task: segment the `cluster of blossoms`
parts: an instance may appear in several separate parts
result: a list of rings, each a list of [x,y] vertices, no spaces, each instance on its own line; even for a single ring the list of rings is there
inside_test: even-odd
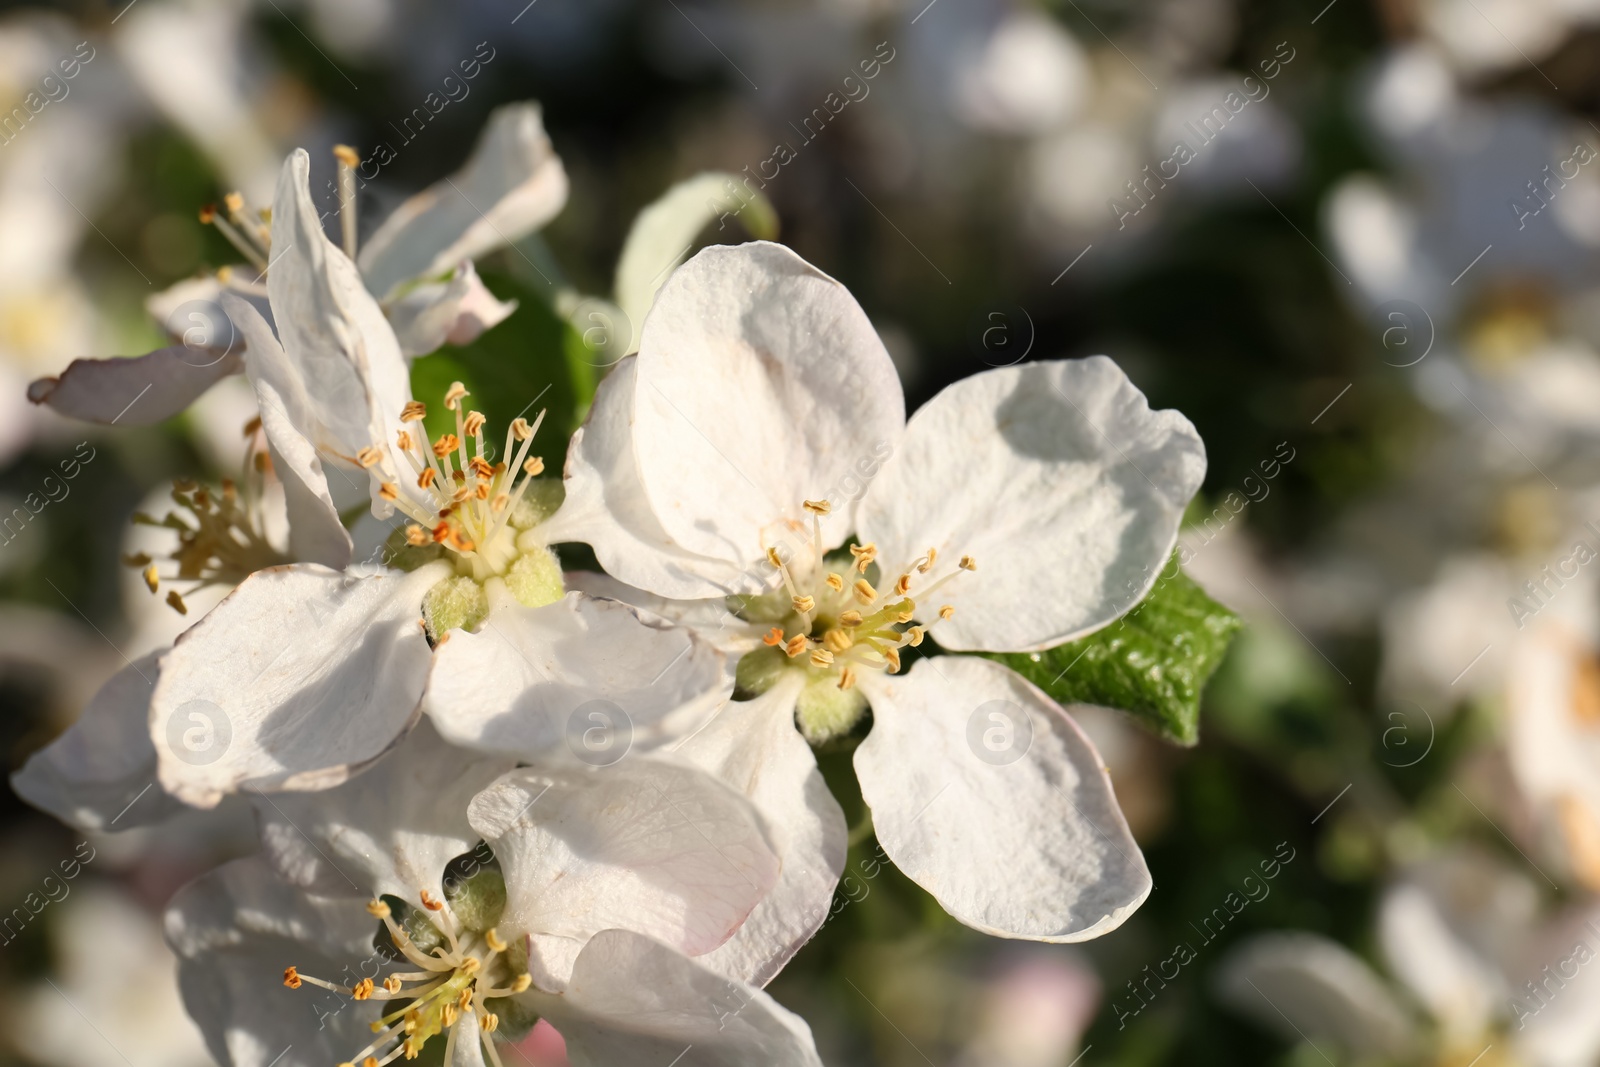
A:
[[[185,1000],[220,1062],[241,1067],[385,1064],[443,1050],[446,1064],[494,1063],[541,1018],[562,1034],[572,1063],[818,1064],[808,1027],[760,991],[825,921],[845,860],[848,830],[811,745],[858,737],[854,764],[882,851],[961,922],[997,936],[1063,942],[1097,937],[1121,924],[1152,888],[1098,753],[1062,706],[982,652],[1039,652],[1099,629],[1130,607],[1125,590],[1159,572],[1206,465],[1202,443],[1182,415],[1155,410],[1109,359],[1036,363],[990,371],[951,385],[908,419],[895,369],[865,314],[844,287],[776,243],[710,247],[683,264],[657,292],[633,355],[611,368],[557,478],[535,452],[541,420],[516,418],[498,439],[459,382],[438,399],[413,397],[392,274],[450,287],[437,268],[484,246],[475,214],[460,239],[442,239],[456,213],[439,193],[380,230],[379,251],[419,268],[408,273],[324,236],[301,151],[287,160],[257,252],[271,257],[262,292],[215,294],[246,343],[240,364],[259,403],[260,479],[275,487],[285,521],[263,516],[264,487],[181,490],[175,579],[233,588],[166,650],[134,662],[109,683],[70,732],[31,760],[13,781],[21,795],[81,827],[121,829],[244,796],[257,810],[262,848],[182,890],[166,917]],[[489,212],[549,215],[560,164],[548,151],[493,151],[494,181],[513,203]],[[379,564],[361,564],[335,496],[359,484],[388,539]],[[54,403],[111,399],[88,364],[41,391]],[[564,571],[554,545],[587,543],[604,571]],[[1017,734],[1003,757],[971,739],[999,715]],[[627,737],[599,753],[586,743],[596,722]],[[200,721],[218,742],[199,753],[180,741]],[[431,439],[424,427],[431,399],[454,423]],[[431,248],[400,256],[408,224]],[[181,407],[193,376],[158,391]],[[149,556],[134,559],[154,590],[163,577]],[[153,779],[157,797],[125,807]],[[523,125],[513,145],[545,142]]]

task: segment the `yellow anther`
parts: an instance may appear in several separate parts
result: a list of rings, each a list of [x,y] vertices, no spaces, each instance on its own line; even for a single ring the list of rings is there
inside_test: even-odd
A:
[[[123,554],[122,561],[125,566],[136,568],[143,568],[151,564],[152,560],[150,556],[146,553],[141,552],[132,554]]]
[[[460,966],[459,970],[461,973],[470,974],[476,972],[481,965],[481,960],[474,956],[468,956]]]
[[[855,600],[864,605],[871,605],[877,599],[878,593],[865,578],[856,580],[853,587]]]
[[[376,1057],[368,1056],[362,1061],[362,1067],[380,1067],[380,1062]]]
[[[485,1033],[491,1033],[497,1030],[499,1021],[498,1016],[493,1013],[484,1013],[479,1019],[481,1031]]]
[[[971,571],[976,571],[976,563],[973,557],[969,555],[963,555],[959,562],[960,569]]]
[[[429,543],[428,532],[419,525],[411,524],[406,527],[406,541],[409,546],[420,547]]]
[[[834,653],[841,653],[853,646],[853,640],[846,631],[839,629],[830,629],[824,634],[823,641],[825,647]]]
[[[404,1040],[402,1047],[403,1057],[408,1060],[413,1060],[417,1058],[419,1054],[421,1045],[413,1037],[409,1037]]]
[[[475,456],[469,461],[468,468],[482,480],[487,481],[494,476],[494,466],[481,456]]]
[[[863,621],[863,617],[860,612],[852,609],[841,613],[839,620],[841,625],[847,627],[857,627],[861,625]]]
[[[216,270],[216,275],[217,279],[222,285],[226,286],[230,284],[234,273],[233,268],[229,265],[224,265]]]
[[[470,435],[475,435],[481,431],[487,420],[481,412],[473,411],[466,416],[464,423],[464,432]]]
[[[790,639],[785,646],[785,652],[791,658],[796,657],[808,647],[808,640],[807,636],[803,634],[799,634]]]
[[[844,580],[839,574],[831,572],[826,576],[826,584],[835,591],[842,591],[844,587]]]
[[[776,647],[785,644],[785,636],[782,628],[775,626],[763,636],[763,643],[769,647]]]
[[[383,459],[383,453],[381,449],[375,446],[368,446],[357,453],[357,459],[362,468],[370,468],[378,464]]]
[[[545,467],[542,457],[534,456],[525,461],[523,465],[523,471],[530,476],[537,476],[543,472]]]
[[[496,929],[492,928],[485,933],[485,944],[493,951],[498,953],[507,951],[507,944],[498,934]]]
[[[198,218],[202,225],[209,225],[214,222],[216,215],[216,206],[213,204],[206,204],[199,209]]]
[[[818,668],[826,668],[832,665],[834,658],[834,654],[825,648],[817,648],[812,650],[810,657],[810,661],[812,665]]]
[[[908,640],[908,644],[913,647],[917,647],[921,644],[925,634],[924,628],[919,626],[913,626],[906,633]]]
[[[848,690],[855,684],[855,673],[853,668],[847,664],[841,670],[838,683],[838,688],[842,690]]]
[[[397,438],[396,443],[398,448],[402,451],[410,451],[413,443],[412,438],[409,432],[404,429],[397,431]]]
[[[406,403],[401,411],[400,418],[402,422],[420,422],[426,417],[426,405],[419,401],[413,400]]]
[[[391,913],[391,908],[387,903],[380,899],[375,899],[367,902],[366,909],[371,916],[380,920],[389,917]]]
[[[910,584],[910,573],[900,575],[896,582],[894,588],[897,594],[903,596],[909,592]]]
[[[398,486],[391,482],[381,482],[380,487],[379,494],[382,499],[389,501],[393,501],[397,499],[399,495]]]
[[[444,906],[442,902],[432,897],[426,889],[422,889],[419,894],[420,901],[425,908],[431,911],[440,911]]]
[[[802,614],[809,613],[815,609],[815,602],[814,598],[808,595],[800,595],[792,598],[792,604],[795,611]]]
[[[769,563],[775,568],[783,568],[783,563],[778,551],[775,547],[769,547],[766,552],[766,557]]]
[[[187,609],[182,597],[176,590],[170,590],[166,598],[166,603],[181,615],[187,615]]]
[[[159,575],[155,565],[151,564],[144,569],[142,576],[149,590],[152,594],[156,593],[159,587]]]
[[[230,214],[236,215],[242,211],[244,207],[244,201],[242,195],[236,191],[227,193],[224,197],[224,203]]]
[[[886,647],[881,651],[887,666],[888,673],[898,673],[901,666],[901,662],[898,649],[891,647]]]
[[[460,444],[459,440],[454,434],[446,433],[433,443],[432,448],[436,457],[442,458],[457,450]]]
[[[510,503],[510,493],[502,492],[497,494],[491,504],[492,510],[497,514],[503,512]]]
[[[890,610],[895,611],[894,620],[899,623],[907,623],[913,620],[916,605],[914,601],[909,598],[891,606]]]
[[[941,620],[948,620],[954,615],[954,607],[949,605],[944,605],[939,610],[938,615]]]
[[[302,985],[302,980],[299,975],[295,966],[289,966],[284,970],[283,977],[283,985],[291,989],[299,989]]]
[[[520,993],[525,991],[531,986],[532,980],[530,975],[525,972],[516,976],[510,987],[513,993]]]
[[[806,510],[820,516],[825,516],[831,513],[831,503],[824,499],[815,501],[809,500],[805,500],[802,505]]]
[[[513,421],[510,428],[512,433],[516,440],[520,442],[528,440],[533,434],[533,430],[529,423],[523,418],[519,417]]]
[[[923,560],[918,563],[916,567],[919,573],[926,573],[933,567],[937,557],[937,549],[930,546]]]
[[[473,998],[473,989],[469,987],[461,990],[456,999],[456,1006],[463,1010],[469,1007]]]
[[[347,167],[354,168],[358,167],[361,159],[355,149],[348,145],[338,144],[332,149],[337,161]]]
[[[459,1010],[456,1004],[452,1003],[446,1003],[441,1006],[440,1019],[443,1029],[449,1029],[454,1025],[458,1018],[459,1014]],[[470,997],[470,991],[463,991],[468,993]]]
[[[391,975],[385,979],[383,986],[386,992],[393,994],[399,993],[403,986],[402,980],[397,975]]]
[[[430,466],[423,469],[419,474],[417,483],[420,488],[427,489],[432,485],[437,476],[437,472],[434,467]]]
[[[446,409],[452,411],[457,410],[461,399],[469,395],[463,383],[455,380],[446,392],[444,399]]]
[[[850,551],[855,559],[855,565],[858,572],[864,574],[870,565],[877,558],[877,547],[874,542],[864,546],[851,544]]]
[[[351,995],[354,999],[359,1001],[368,999],[371,997],[375,987],[371,978],[363,978],[351,988]]]

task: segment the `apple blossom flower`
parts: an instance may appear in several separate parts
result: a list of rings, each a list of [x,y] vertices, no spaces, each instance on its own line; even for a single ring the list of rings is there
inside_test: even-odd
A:
[[[717,976],[692,959],[725,940],[777,878],[778,862],[747,799],[702,771],[656,759],[634,759],[609,767],[515,767],[515,759],[454,748],[424,724],[360,778],[321,793],[258,798],[265,851],[212,872],[179,895],[168,914],[168,938],[179,955],[184,998],[219,1061],[232,1067],[391,1063],[443,1043],[447,1065],[502,1063],[496,1042],[519,1040],[540,1017],[559,1029],[575,1066],[636,1062],[819,1064],[806,1025],[759,991]]]
[[[1107,358],[991,370],[947,388],[906,423],[896,373],[864,313],[843,287],[777,244],[704,249],[663,286],[646,322],[639,353],[610,374],[568,458],[566,502],[555,524],[588,541],[611,577],[568,575],[574,586],[627,599],[685,624],[736,657],[740,697],[682,750],[732,774],[737,766],[777,831],[787,877],[747,927],[775,923],[796,950],[823,919],[843,855],[843,818],[791,724],[812,742],[848,735],[871,709],[872,726],[853,760],[881,845],[893,860],[960,920],[991,934],[1070,942],[1117,927],[1151,890],[1150,877],[1093,746],[1064,710],[1005,666],[973,656],[926,657],[902,673],[903,659],[930,638],[949,651],[1040,651],[1097,630],[1138,602],[1172,551],[1181,514],[1204,474],[1203,444],[1179,413],[1155,411]],[[469,693],[436,690],[429,707],[437,722],[515,705],[518,666],[481,637],[451,643],[442,659],[499,682]]]
[[[535,231],[561,210],[568,190],[566,174],[545,133],[538,104],[520,103],[497,108],[464,169],[404,201],[368,238],[358,254],[356,246],[356,181],[361,158],[346,145],[335,148],[344,253],[360,265],[360,278],[392,322],[406,357],[430,353],[445,343],[467,343],[511,314],[515,305],[497,301],[477,277],[472,260]],[[29,386],[29,399],[76,418],[134,426],[156,423],[179,412],[223,377],[243,370],[238,334],[250,335],[229,308],[230,300],[246,300],[264,313],[283,247],[276,211],[269,222],[238,193],[231,193],[220,208],[208,206],[200,217],[223,232],[249,262],[249,267],[225,268],[214,277],[187,280],[152,298],[148,309],[172,334],[175,343],[137,358],[78,359],[59,376],[38,379]]]

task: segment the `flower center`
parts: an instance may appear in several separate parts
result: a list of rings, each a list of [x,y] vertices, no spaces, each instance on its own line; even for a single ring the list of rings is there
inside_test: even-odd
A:
[[[803,570],[786,561],[776,547],[767,549],[768,561],[782,577],[783,591],[743,600],[736,612],[748,620],[774,623],[762,640],[767,647],[744,656],[737,667],[739,687],[756,694],[767,690],[784,674],[799,670],[807,676],[798,704],[798,720],[809,741],[817,742],[848,732],[866,708],[866,699],[855,687],[860,670],[899,672],[902,648],[920,646],[930,625],[953,616],[953,606],[940,605],[928,626],[912,623],[927,606],[936,602],[936,592],[962,572],[975,571],[977,563],[968,555],[939,575],[937,550],[931,547],[883,590],[872,584],[880,571],[876,544],[849,544],[848,553],[823,554],[819,518],[832,510],[828,500],[803,502],[813,517],[813,565]]]
[[[288,562],[287,557],[271,544],[265,533],[259,503],[271,459],[263,448],[255,448],[247,464],[242,493],[234,480],[223,480],[220,493],[186,479],[175,480],[171,497],[181,510],[170,511],[160,520],[139,512],[133,516],[136,524],[166,528],[176,533],[177,545],[165,558],[165,569],[145,552],[122,556],[125,565],[139,569],[151,594],[157,593],[163,579],[171,583],[192,582],[186,590],[170,588],[165,601],[177,612],[187,615],[184,593],[191,595],[210,585],[234,587],[255,571]],[[259,420],[252,420],[245,432],[253,436],[259,428]]]
[[[429,442],[421,425],[427,410],[422,401],[408,401],[399,416],[406,427],[399,430],[392,447],[372,446],[358,454],[358,461],[368,469],[383,465],[379,494],[414,521],[405,531],[406,542],[415,548],[437,543],[456,555],[460,572],[480,582],[492,576],[504,576],[524,550],[518,545],[517,529],[529,529],[545,516],[538,511],[549,501],[525,499],[545,465],[541,456],[528,456],[544,411],[530,424],[519,416],[509,426],[501,455],[515,459],[493,461],[486,455],[484,439],[485,416],[479,411],[463,412],[461,402],[469,394],[461,382],[454,382],[446,394],[444,406],[455,414],[456,430]],[[402,492],[399,483],[385,477],[410,477],[420,493]],[[409,474],[395,474],[395,467],[409,470]]]
[[[396,921],[390,905],[379,898],[366,905],[369,913],[383,922],[395,950],[419,970],[390,973],[380,984],[365,976],[349,987],[302,974],[292,965],[284,971],[283,984],[294,990],[308,983],[359,1000],[402,1001],[401,1006],[370,1024],[376,1039],[338,1067],[380,1067],[400,1058],[416,1059],[430,1038],[446,1033],[445,1063],[451,1063],[457,1034],[454,1028],[464,1012],[475,1013],[481,1040],[492,1065],[502,1067],[491,1036],[500,1028],[502,1018],[490,1001],[521,994],[531,986],[524,946],[503,941],[493,926],[477,931],[444,901],[433,899],[425,890],[419,895],[427,911],[404,924]],[[499,879],[498,873],[484,869],[479,875]]]

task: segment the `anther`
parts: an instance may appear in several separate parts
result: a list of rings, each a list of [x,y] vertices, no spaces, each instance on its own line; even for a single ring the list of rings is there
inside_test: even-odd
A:
[[[901,666],[901,662],[898,650],[893,647],[886,647],[882,649],[882,654],[886,662],[888,673],[898,673]]]
[[[359,1001],[368,999],[371,997],[375,987],[371,978],[362,978],[351,990],[351,995],[354,999]]]
[[[535,456],[528,459],[523,465],[523,471],[531,477],[537,476],[544,471],[545,465],[542,457]]]
[[[170,590],[166,598],[166,603],[181,615],[187,615],[187,609],[182,597],[176,590]]]
[[[417,483],[420,488],[427,489],[432,485],[437,476],[437,471],[434,467],[430,466],[423,469],[418,476],[418,481]]]
[[[783,568],[783,563],[776,547],[769,547],[766,552],[766,557],[769,563],[775,568]]]
[[[452,452],[456,451],[460,444],[459,440],[454,434],[446,433],[433,443],[432,449],[436,457],[443,458]]]
[[[860,612],[852,609],[841,613],[839,620],[841,625],[848,627],[857,627],[861,625],[863,621],[863,617]]]
[[[468,468],[481,479],[487,481],[494,476],[494,466],[481,456],[476,456],[469,460]]]
[[[444,400],[446,409],[452,411],[457,410],[461,399],[469,395],[463,383],[455,380],[446,392]]]
[[[485,933],[485,943],[493,952],[506,952],[508,945],[498,934],[496,929],[492,928]]]
[[[443,906],[442,902],[435,899],[425,889],[420,891],[420,901],[426,909],[436,912],[442,910]]]
[[[834,654],[825,648],[817,648],[812,650],[810,657],[810,661],[812,665],[818,668],[826,668],[832,665],[834,658]]]
[[[409,452],[412,447],[412,439],[410,433],[402,429],[397,432],[397,438],[396,443],[398,448],[404,452]]]
[[[846,664],[841,670],[838,683],[838,688],[842,690],[848,690],[855,684],[855,673],[853,668]]]
[[[510,987],[513,993],[520,993],[525,991],[531,986],[532,980],[530,974],[523,973],[516,976]]]
[[[834,653],[841,653],[853,646],[853,640],[846,631],[838,629],[830,629],[824,634],[823,641],[825,647]]]
[[[791,658],[796,657],[808,647],[808,640],[807,636],[803,634],[799,634],[789,640],[785,647],[786,654]]]
[[[413,524],[407,526],[405,535],[407,544],[413,547],[421,547],[429,542],[428,532],[419,525]]]
[[[479,1020],[482,1032],[487,1033],[493,1033],[498,1027],[499,1019],[495,1013],[484,1013]]]
[[[959,565],[960,569],[971,571],[976,571],[976,563],[973,557],[969,555],[965,555],[960,558]]]
[[[142,576],[150,592],[153,594],[157,592],[159,585],[159,575],[157,569],[153,563],[142,572]]]
[[[764,644],[770,647],[776,647],[785,644],[785,637],[782,628],[775,626],[762,638]]]
[[[878,593],[865,578],[856,580],[853,587],[855,600],[864,605],[870,605],[877,599]]]
[[[851,545],[849,550],[855,558],[855,564],[858,571],[864,574],[877,555],[877,546],[873,542],[865,546]]]
[[[792,598],[793,609],[798,613],[803,614],[809,613],[815,609],[815,599],[809,595],[800,595]]]
[[[412,400],[405,404],[400,415],[401,422],[420,422],[426,417],[426,406],[422,401]]]
[[[381,482],[379,494],[382,499],[389,501],[393,501],[397,499],[399,495],[398,486],[391,482]]]
[[[913,647],[917,647],[921,644],[925,634],[924,628],[919,626],[913,626],[906,633],[908,640],[908,644]]]
[[[894,587],[897,594],[903,596],[909,592],[911,575],[908,573],[902,575],[897,579]]]
[[[383,986],[386,992],[392,994],[396,994],[400,992],[403,986],[402,980],[397,975],[391,975],[385,979]]]
[[[297,971],[296,966],[290,966],[285,969],[283,976],[283,983],[287,988],[294,989],[299,989],[302,985],[302,980]]]
[[[384,919],[389,917],[391,913],[391,909],[389,905],[380,899],[375,899],[367,903],[366,908],[369,914],[378,919]]]
[[[807,500],[803,501],[803,507],[808,511],[820,516],[825,516],[831,513],[831,503],[824,499],[815,501]]]
[[[524,419],[519,417],[513,421],[510,428],[512,433],[516,440],[520,442],[528,440],[532,435],[532,429],[529,423]]]
[[[471,411],[466,417],[464,423],[464,430],[469,435],[476,435],[481,431],[486,422],[486,418],[480,411]]]
[[[839,574],[830,572],[826,578],[826,584],[832,589],[836,591],[842,591],[844,587],[844,583],[843,579]]]
[[[948,620],[954,615],[954,607],[949,605],[944,605],[939,610],[938,615],[941,620]]]

